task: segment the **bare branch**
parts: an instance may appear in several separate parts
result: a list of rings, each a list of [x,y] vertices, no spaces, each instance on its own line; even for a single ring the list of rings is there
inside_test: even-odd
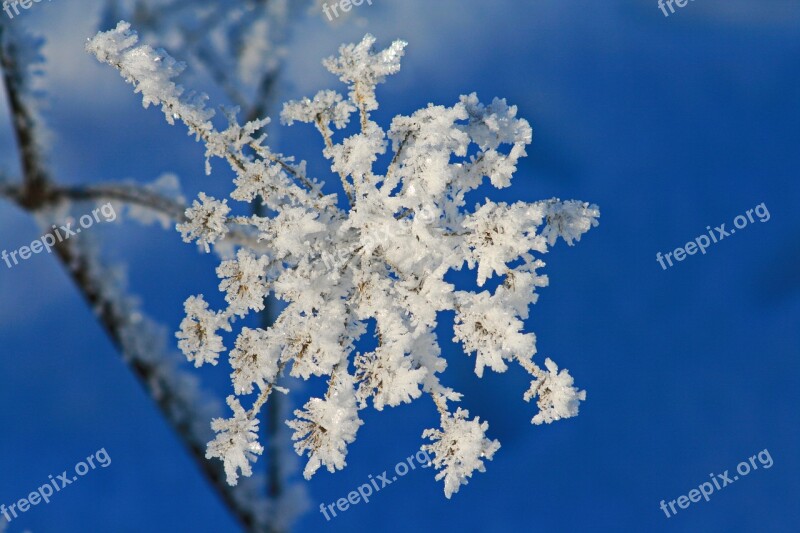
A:
[[[0,197],[4,197],[10,200],[15,203],[19,203],[19,200],[22,194],[20,186],[7,180],[0,174]]]
[[[4,24],[0,24],[0,65],[8,104],[20,153],[20,162],[23,173],[23,181],[26,193],[20,200],[34,202],[43,194],[47,179],[42,157],[35,135],[36,122],[33,114],[23,100],[24,90],[26,83],[26,73],[23,65],[19,65],[17,60],[18,54],[16,41],[8,36],[9,30]]]
[[[47,203],[56,203],[65,199],[76,201],[118,201],[147,208],[164,214],[178,222],[186,221],[184,212],[186,208],[184,204],[163,196],[149,189],[132,184],[123,183],[107,184],[59,188],[51,188],[48,192]]]
[[[278,79],[280,71],[277,69],[266,73],[259,84],[257,93],[255,97],[254,102],[249,111],[246,115],[247,121],[255,120],[266,116],[274,98],[273,97],[274,89]]]

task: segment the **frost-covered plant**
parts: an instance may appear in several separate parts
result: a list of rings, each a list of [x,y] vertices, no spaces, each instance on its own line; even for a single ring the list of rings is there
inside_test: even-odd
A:
[[[320,17],[322,21],[329,24],[342,22],[340,18],[330,21],[324,17],[322,7],[326,0],[106,0],[99,29],[105,30],[113,28],[119,20],[127,20],[136,28],[142,42],[157,42],[189,64],[192,74],[205,75],[209,80],[195,79],[193,83],[211,82],[235,105],[239,106],[243,115],[252,118],[262,116],[271,107],[280,83],[280,73],[291,46],[293,29],[296,24],[308,20],[310,15]]]
[[[148,104],[160,105],[170,123],[179,118],[206,147],[206,158],[224,158],[236,173],[233,201],[264,203],[269,216],[231,216],[228,203],[202,194],[186,212],[186,222],[177,226],[186,241],[208,249],[235,227],[249,227],[265,247],[242,247],[217,269],[227,308],[211,311],[202,294],[188,298],[178,337],[181,350],[197,365],[216,362],[225,349],[220,330],[231,331],[235,319],[262,308],[265,295],[273,294],[287,305],[269,329],[242,328],[229,354],[235,395],[228,399],[235,416],[212,422],[218,436],[209,444],[208,455],[224,461],[229,483],[236,484],[262,449],[258,441],[258,414],[284,371],[299,378],[328,377],[328,389],[323,398],[311,398],[288,424],[294,430],[295,450],[309,458],[303,475],[309,479],[322,465],[332,472],[345,466],[346,453],[362,422],[358,413],[370,403],[379,411],[429,394],[441,415],[440,428],[423,432],[448,498],[499,449],[499,443],[486,437],[488,424],[448,405],[462,396],[439,380],[446,366],[435,331],[440,312],[455,312],[454,340],[475,356],[475,374],[482,376],[485,366],[500,373],[515,361],[534,378],[524,399],[538,398],[535,425],[574,416],[586,394],[575,387],[571,376],[547,358],[544,371],[534,362],[535,334],[523,332],[530,306],[537,300],[536,288],[548,285],[540,256],[561,237],[570,245],[598,222],[599,208],[582,202],[553,199],[529,203],[500,204],[487,199],[470,212],[465,195],[488,180],[496,189],[509,186],[518,161],[533,138],[531,128],[504,99],[482,105],[475,94],[464,96],[452,107],[430,105],[408,116],[396,116],[386,131],[370,115],[378,108],[375,89],[389,75],[398,72],[406,44],[399,40],[380,52],[374,49],[375,38],[368,34],[360,43],[344,46],[323,64],[349,88],[346,96],[331,90],[285,105],[281,121],[312,123],[322,137],[323,151],[346,194],[350,207],[341,208],[337,194],[323,194],[324,184],[307,176],[304,164],[269,149],[261,132],[268,119],[239,124],[233,111],[227,111],[228,127],[221,131],[214,126],[205,96],[188,93],[173,81],[183,67],[163,51],[140,44],[127,23],[120,23],[115,30],[98,34],[87,46],[99,59],[116,67]],[[462,290],[444,279],[448,272],[466,267],[475,272],[479,288],[496,276],[496,289]],[[372,331],[378,347],[363,354],[355,346]],[[358,131],[337,141],[334,131],[345,129],[355,114]],[[254,395],[249,411],[242,408],[239,398]],[[323,258],[328,254],[341,258],[332,269]]]

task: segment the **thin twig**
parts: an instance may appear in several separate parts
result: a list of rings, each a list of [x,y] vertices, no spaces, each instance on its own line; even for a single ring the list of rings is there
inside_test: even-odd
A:
[[[324,141],[325,147],[330,151],[333,147],[332,134],[328,126],[322,122],[322,118],[320,114],[316,114],[315,121],[316,129],[318,130]],[[350,183],[347,179],[347,175],[342,172],[338,172],[344,189],[351,206],[355,206],[355,193]]]
[[[185,214],[186,206],[179,202],[161,195],[156,192],[134,184],[118,183],[57,188],[53,188],[48,191],[47,203],[56,203],[65,199],[76,201],[92,200],[97,201],[118,201],[147,208],[165,214],[173,220],[180,222],[185,221]]]
[[[254,419],[260,410],[266,403],[275,388],[275,383],[270,383],[263,389],[261,391],[257,399],[248,413],[250,419]],[[278,365],[278,374],[280,374],[285,366],[286,362],[284,361]]]
[[[447,408],[446,399],[440,394],[434,392],[430,392],[430,395],[438,411],[443,418],[449,414]]]
[[[394,155],[387,170],[385,181],[389,179],[394,171],[398,162],[404,147],[411,136],[413,132],[408,131],[400,143],[397,150]]]

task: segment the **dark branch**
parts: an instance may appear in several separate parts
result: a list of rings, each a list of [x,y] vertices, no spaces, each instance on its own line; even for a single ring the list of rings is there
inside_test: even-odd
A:
[[[178,222],[185,221],[185,205],[148,189],[132,184],[110,184],[92,185],[80,187],[51,188],[47,198],[47,203],[56,203],[65,199],[76,201],[117,201],[150,209],[163,213]]]
[[[5,180],[5,179],[0,178],[0,197],[4,197],[10,200],[15,203],[19,203],[19,199],[21,195],[21,187],[18,185]]]
[[[46,172],[35,134],[36,125],[34,115],[22,99],[25,92],[25,75],[24,66],[19,65],[17,61],[18,54],[16,42],[8,36],[8,29],[4,24],[0,24],[0,66],[2,70],[3,83],[6,89],[6,97],[14,127],[14,131],[20,154],[20,162],[23,174],[23,180],[25,192],[21,201],[34,203],[43,195],[47,182]]]
[[[255,510],[237,500],[234,489],[227,485],[222,463],[205,459],[205,442],[195,436],[191,422],[194,416],[193,406],[173,389],[173,383],[164,378],[157,365],[146,358],[147,354],[127,353],[125,343],[125,333],[135,327],[132,316],[104,293],[87,255],[83,254],[72,241],[66,240],[56,245],[55,250],[89,307],[95,310],[96,316],[115,347],[121,353],[125,353],[129,366],[145,390],[155,401],[172,428],[179,436],[198,467],[226,505],[244,527],[251,531],[260,531]]]
[[[237,520],[249,531],[262,531],[265,527],[259,523],[255,510],[246,503],[237,499],[234,489],[227,485],[220,462],[205,460],[205,443],[194,437],[190,422],[194,414],[192,407],[160,372],[157,365],[139,354],[125,353],[126,334],[130,331],[134,319],[118,301],[102,290],[103,286],[89,255],[79,249],[76,241],[66,240],[55,245],[56,254],[91,308],[97,311],[98,320],[117,349],[125,355],[131,369],[147,393],[152,397],[207,479]],[[109,189],[87,187],[82,189],[55,187],[49,176],[37,141],[35,120],[24,100],[25,88],[23,66],[17,63],[18,55],[15,42],[8,38],[7,31],[0,22],[0,66],[13,126],[19,147],[21,168],[23,173],[23,186],[4,185],[2,190],[31,213],[45,206],[61,193],[84,199],[94,199],[101,189],[108,194]],[[115,194],[140,198],[129,190],[116,190]]]

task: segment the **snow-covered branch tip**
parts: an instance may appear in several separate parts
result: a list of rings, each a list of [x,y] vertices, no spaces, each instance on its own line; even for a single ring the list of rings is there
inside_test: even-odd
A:
[[[448,498],[498,451],[500,443],[485,436],[489,426],[462,409],[448,407],[462,396],[439,380],[447,366],[436,332],[440,312],[454,312],[454,340],[475,357],[475,373],[481,377],[486,367],[500,373],[516,362],[533,377],[526,399],[538,398],[534,424],[575,416],[586,393],[574,387],[572,377],[547,358],[544,371],[534,363],[536,336],[524,329],[530,308],[549,279],[538,271],[545,266],[541,258],[560,238],[571,245],[598,222],[599,208],[586,202],[553,200],[509,203],[486,200],[469,210],[466,195],[481,186],[507,188],[532,138],[531,126],[502,98],[483,105],[475,94],[461,96],[453,106],[430,105],[407,116],[396,116],[387,129],[373,120],[372,113],[379,108],[376,87],[399,70],[406,43],[399,41],[380,51],[369,34],[358,44],[345,45],[323,64],[347,86],[345,94],[330,90],[284,105],[282,123],[307,122],[321,135],[320,148],[350,202],[349,210],[340,208],[336,194],[315,194],[301,186],[283,164],[294,159],[273,155],[260,139],[252,139],[253,124],[240,127],[231,116],[228,131],[216,132],[200,99],[189,102],[173,82],[177,63],[165,54],[137,44],[128,26],[122,22],[115,30],[97,35],[87,48],[116,67],[152,102],[164,105],[168,120],[178,116],[206,143],[207,153],[228,159],[236,174],[230,199],[239,202],[263,201],[270,216],[231,217],[236,205],[201,194],[179,228],[186,240],[215,248],[233,223],[251,227],[267,250],[243,246],[217,269],[226,303],[221,310],[211,310],[202,295],[189,297],[178,337],[181,350],[197,365],[218,362],[220,354],[228,353],[235,396],[229,401],[234,417],[213,422],[219,436],[209,445],[209,455],[224,460],[230,484],[248,474],[262,447],[257,440],[257,408],[246,411],[240,402],[249,397],[254,408],[267,399],[282,371],[304,379],[327,378],[329,388],[323,398],[311,398],[288,424],[294,430],[295,450],[308,458],[304,476],[311,477],[321,466],[332,472],[346,466],[347,449],[363,422],[358,413],[370,405],[381,411],[429,395],[440,413],[440,428],[423,432]],[[264,297],[272,294],[287,306],[270,328],[241,328],[231,350],[221,332],[232,331],[235,320],[262,309]],[[448,272],[466,268],[474,274],[478,291],[444,280]],[[362,352],[357,348],[368,332],[376,337],[376,348]],[[305,165],[292,164],[303,176]],[[323,184],[310,180],[318,193]]]

